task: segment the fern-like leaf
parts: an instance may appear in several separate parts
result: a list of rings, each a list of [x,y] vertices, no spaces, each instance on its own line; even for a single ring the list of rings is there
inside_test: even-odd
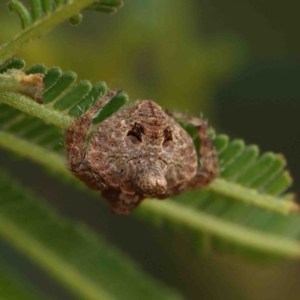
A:
[[[29,10],[20,0],[11,0],[8,4],[9,9],[16,12],[20,18],[23,31],[10,41],[0,47],[0,63],[5,61],[13,56],[18,49],[26,43],[35,38],[39,37],[51,29],[65,20],[69,19],[71,24],[76,25],[80,24],[82,20],[82,16],[80,12],[84,9],[110,13],[114,13],[123,4],[122,0],[76,0],[72,1],[54,0],[30,0],[31,7]]]
[[[15,11],[19,16],[21,21],[22,28],[25,29],[30,26],[32,26],[35,22],[40,21],[45,17],[55,12],[56,9],[63,9],[66,4],[65,1],[59,0],[51,1],[53,0],[31,0],[31,10],[27,9],[25,5],[21,1],[17,0],[12,0],[8,3],[8,7],[11,11]],[[91,2],[92,4],[86,6],[85,9],[90,10],[109,13],[115,13],[119,7],[123,6],[123,2],[120,0],[97,0]],[[72,25],[78,25],[82,21],[82,16],[79,12],[70,18],[70,20]]]
[[[280,199],[283,201],[271,201],[275,197],[270,197],[270,195],[279,197],[291,185],[292,180],[288,172],[284,170],[286,163],[282,156],[271,153],[265,153],[259,157],[259,150],[256,145],[246,146],[242,140],[236,140],[230,141],[228,136],[220,134],[214,140],[218,152],[221,171],[221,178],[216,180],[209,188],[218,193],[250,203],[284,213],[297,209],[297,205],[292,202],[283,200],[284,195]],[[75,85],[76,79],[76,74],[72,72],[63,73],[59,68],[53,68],[47,71],[45,67],[41,65],[36,65],[26,72],[26,74],[34,74],[39,70],[45,73],[44,80],[44,106],[39,105],[34,102],[27,99],[11,93],[1,93],[3,102],[27,113],[58,126],[64,129],[68,126],[74,117],[79,117],[88,109],[107,91],[107,87],[104,82],[100,82],[93,86],[87,81],[83,81]],[[128,100],[127,94],[121,93],[105,106],[94,121],[96,123],[101,122],[125,104]],[[192,137],[197,148],[200,143],[195,127],[181,123]],[[9,114],[9,108],[3,107],[2,111]]]
[[[0,236],[7,243],[29,259],[33,263],[37,263],[40,268],[57,280],[73,293],[79,299],[123,299],[175,299],[181,298],[146,276],[131,260],[109,246],[90,230],[81,224],[72,224],[59,216],[45,204],[43,200],[38,198],[26,191],[9,177],[0,171],[0,203],[1,207],[0,218]],[[0,284],[1,280],[1,269],[0,271]]]
[[[298,241],[300,234],[299,214],[284,215],[297,209],[297,205],[290,199],[292,195],[284,193],[291,184],[291,179],[285,168],[286,163],[282,156],[271,153],[266,153],[259,156],[258,146],[245,146],[242,140],[230,140],[227,135],[216,135],[215,144],[218,152],[221,170],[221,176],[217,179],[206,189],[195,191],[188,191],[173,199],[164,201],[146,200],[134,214],[157,224],[177,228],[178,224],[188,232],[198,246],[199,252],[209,241],[209,247],[218,251],[224,250],[231,252],[235,251],[265,254],[277,254],[278,256],[300,258],[300,245]],[[92,87],[88,82],[84,81],[73,87],[76,76],[72,73],[63,73],[58,69],[51,69],[45,73],[44,79],[45,89],[44,96],[46,104],[41,106],[26,97],[11,93],[0,93],[0,101],[4,102],[1,107],[0,114],[0,126],[2,130],[0,137],[0,145],[30,159],[34,160],[68,180],[82,187],[64,166],[63,150],[63,141],[61,133],[55,126],[65,128],[73,119],[86,111],[106,90],[106,85],[102,82]],[[100,113],[97,121],[103,120],[127,102],[127,96],[123,94],[112,100]],[[193,138],[196,145],[200,144],[195,128],[182,124]],[[52,124],[45,124],[42,120],[46,121]],[[41,120],[33,118],[38,116]]]

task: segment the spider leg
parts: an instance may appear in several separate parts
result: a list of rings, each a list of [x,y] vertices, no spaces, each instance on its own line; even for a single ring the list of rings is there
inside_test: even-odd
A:
[[[176,119],[180,119],[187,123],[194,125],[198,130],[198,134],[200,141],[200,146],[199,150],[200,156],[200,166],[197,171],[195,177],[190,180],[185,187],[187,189],[196,189],[204,187],[207,185],[219,175],[218,157],[212,140],[210,139],[208,124],[205,120],[187,116],[183,114],[179,113],[175,113],[168,111],[167,112],[168,115]]]
[[[116,89],[109,92],[105,95],[99,100],[80,117],[73,122],[71,124],[66,130],[66,148],[68,155],[68,159],[70,163],[70,169],[75,173],[79,172],[84,166],[82,165],[84,161],[85,151],[85,143],[90,129],[92,125],[93,118],[95,118],[103,106],[119,93],[122,89]]]
[[[140,203],[144,198],[142,195],[136,195],[126,194],[120,191],[121,190],[112,189],[108,189],[103,191],[102,192],[102,196],[107,202],[111,208],[114,213],[121,215],[127,215],[131,213]]]

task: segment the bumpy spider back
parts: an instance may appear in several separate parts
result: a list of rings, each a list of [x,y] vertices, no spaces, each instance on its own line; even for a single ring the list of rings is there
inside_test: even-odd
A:
[[[213,143],[210,137],[207,122],[203,120],[186,116],[179,113],[165,112],[154,102],[145,100],[127,108],[125,107],[102,122],[92,135],[88,145],[86,145],[88,135],[91,128],[93,119],[101,109],[119,93],[121,89],[116,89],[106,94],[82,116],[73,122],[66,130],[66,145],[69,167],[73,174],[88,185],[91,189],[100,190],[115,213],[122,214],[129,214],[147,196],[163,199],[180,193],[186,189],[193,189],[205,187],[218,175],[218,159]],[[197,127],[200,140],[200,166],[198,167],[196,151],[192,140],[173,118],[182,120]]]
[[[144,100],[128,108],[124,108],[101,123],[94,133],[86,150],[86,159],[92,167],[94,173],[101,174],[102,181],[106,187],[117,189],[127,194],[137,194],[145,196],[153,196],[162,198],[166,191],[171,189],[190,179],[195,176],[197,168],[197,157],[193,142],[189,135],[169,116],[156,104],[152,101]]]

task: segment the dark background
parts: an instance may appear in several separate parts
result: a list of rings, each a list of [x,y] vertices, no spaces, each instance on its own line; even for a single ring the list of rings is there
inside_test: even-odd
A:
[[[85,11],[83,24],[78,27],[62,24],[44,37],[28,44],[17,54],[26,60],[28,67],[36,63],[43,63],[48,67],[59,66],[65,71],[72,70],[78,73],[80,79],[88,79],[95,83],[100,80],[106,81],[110,87],[122,86],[133,101],[137,99],[152,99],[167,108],[193,114],[198,117],[201,111],[216,130],[258,145],[262,151],[271,151],[283,153],[287,159],[289,168],[295,180],[292,191],[300,193],[300,129],[299,125],[300,89],[299,81],[300,71],[299,9],[296,1],[281,2],[250,0],[238,1],[204,0],[169,1],[161,0],[125,1],[125,6],[113,16]],[[236,257],[226,256],[219,257],[191,254],[182,237],[170,237],[167,233],[148,226],[131,217],[123,218],[112,215],[102,202],[64,186],[45,174],[41,168],[0,151],[1,165],[38,193],[43,196],[64,215],[76,220],[84,221],[132,257],[150,274],[186,295],[188,299],[299,299],[300,288],[299,284],[300,272],[299,264],[292,262],[267,265],[256,265]],[[32,280],[38,289],[56,299],[68,299],[64,291],[37,269],[21,258],[4,244],[0,243],[0,255],[28,280]],[[6,11],[6,1],[0,0],[0,43],[6,41],[19,31],[19,21],[16,15]]]

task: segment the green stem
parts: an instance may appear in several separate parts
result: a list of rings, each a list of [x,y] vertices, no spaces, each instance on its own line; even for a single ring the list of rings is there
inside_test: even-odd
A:
[[[41,147],[31,143],[23,139],[18,138],[11,134],[4,132],[0,131],[0,147],[7,149],[23,157],[35,162],[44,167],[48,170],[58,175],[74,185],[74,186],[82,188],[86,188],[86,186],[74,176],[71,173],[67,168],[66,164],[62,156],[54,153]],[[85,190],[90,191],[89,188]]]
[[[139,214],[139,209],[141,214],[151,212],[165,217],[180,224],[180,226],[186,227],[206,232],[220,237],[237,244],[247,246],[254,249],[259,249],[265,252],[276,254],[292,258],[300,258],[300,243],[284,237],[277,236],[241,226],[235,224],[207,214],[197,210],[196,212],[180,204],[169,201],[144,201],[136,212],[136,214]]]
[[[288,214],[292,211],[298,211],[298,205],[292,202],[290,202],[265,194],[260,194],[257,190],[246,188],[238,184],[229,182],[223,179],[219,178],[214,180],[214,182],[210,184],[209,189],[219,194],[241,201],[258,206],[263,208],[270,209],[277,212],[284,214]]]
[[[24,112],[41,119],[46,122],[53,124],[63,129],[69,126],[72,121],[72,118],[57,111],[52,108],[49,108],[43,105],[41,105],[33,101],[32,99],[25,96],[13,93],[0,93],[0,101],[18,109]]]
[[[61,175],[71,175],[70,171],[67,169],[62,157],[56,154],[41,147],[35,145],[25,140],[20,139],[8,133],[2,132],[0,130],[0,143],[1,147],[8,149],[21,156],[29,159],[47,168],[48,169],[52,170]]]
[[[40,36],[62,22],[67,19],[68,19],[83,9],[90,4],[94,2],[94,0],[71,0],[66,4],[58,8],[50,14],[46,16],[41,20],[36,22],[24,30],[18,35],[13,39],[1,46],[0,51],[0,63],[12,57],[19,49],[19,48],[27,43],[31,40]]]

